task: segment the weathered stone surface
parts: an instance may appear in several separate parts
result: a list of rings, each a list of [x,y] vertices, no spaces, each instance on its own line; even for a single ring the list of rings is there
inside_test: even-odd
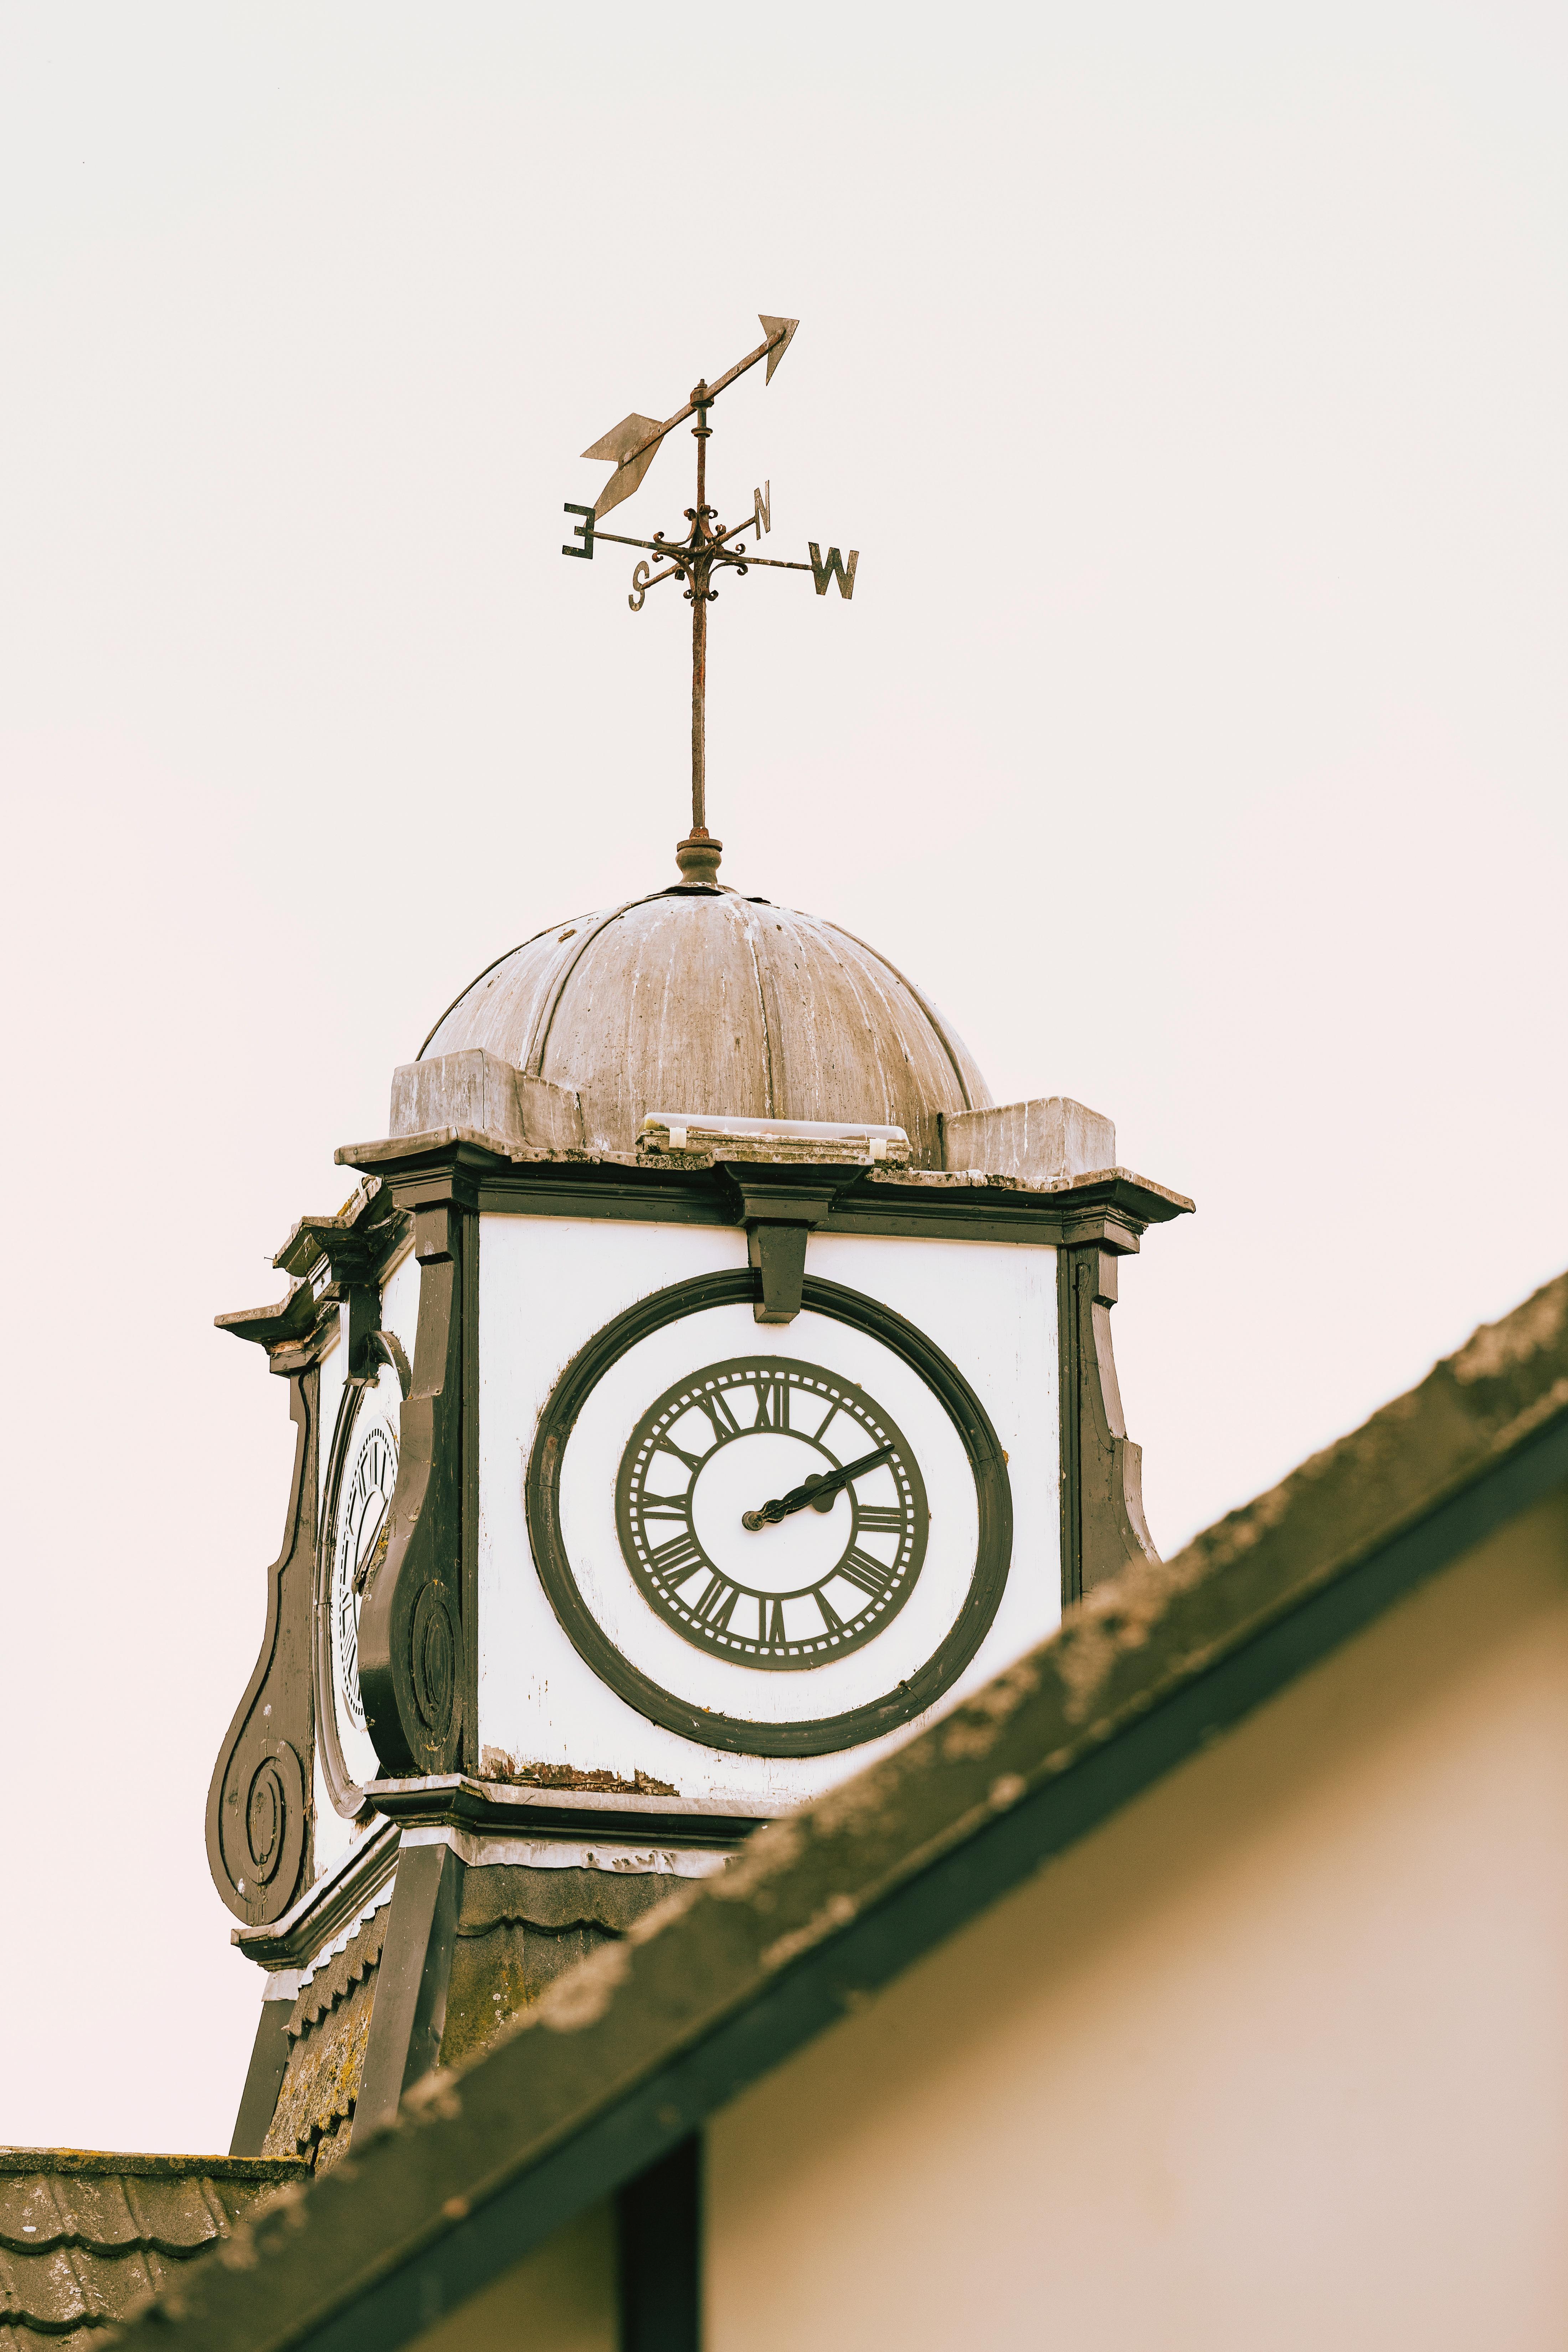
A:
[[[949,1171],[974,1170],[1013,1177],[1031,1183],[1056,1184],[1116,1167],[1114,1122],[1068,1097],[1049,1097],[944,1115],[942,1122],[942,1166]]]
[[[401,1138],[447,1127],[465,1128],[494,1137],[508,1145],[528,1145],[552,1150],[573,1150],[584,1144],[582,1108],[574,1089],[522,1071],[483,1048],[469,1048],[397,1067],[393,1076],[389,1133]]]
[[[344,1949],[315,1973],[300,1993],[286,2029],[291,2043],[289,2058],[264,2147],[265,2155],[295,2157],[321,2170],[346,2149],[363,2068],[379,1963],[391,1907],[384,1905],[358,1931]]]
[[[472,2059],[521,2011],[537,2002],[557,1979],[605,1945],[622,1940],[635,1925],[686,1882],[663,1874],[616,1874],[583,1868],[541,1869],[523,1866],[492,1865],[468,1871],[453,1960],[440,2061],[447,2068]]]

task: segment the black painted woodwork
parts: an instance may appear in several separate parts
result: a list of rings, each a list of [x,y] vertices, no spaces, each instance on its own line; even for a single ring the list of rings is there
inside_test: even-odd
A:
[[[288,2064],[290,2047],[286,2029],[293,2005],[292,1996],[264,1998],[229,2151],[232,2157],[261,2157]]]
[[[748,1235],[748,1262],[760,1274],[759,1292],[753,1305],[754,1320],[761,1325],[788,1325],[800,1312],[807,1237],[811,1229],[807,1225],[772,1222],[756,1226]]]
[[[436,2066],[439,2056],[465,1871],[461,1859],[449,1844],[419,1844],[400,1852],[391,1911],[378,1969],[369,2033],[353,2130],[353,2144],[395,2119],[404,2092]]]
[[[703,2143],[700,2136],[693,2133],[618,2190],[616,2210],[621,2352],[701,2352],[701,2221]]]
[[[348,1306],[351,1376],[379,1314],[379,1273],[404,1241],[408,1222],[389,1187],[373,1177],[336,1217],[301,1219],[273,1262],[294,1277],[286,1297],[276,1307],[218,1317],[217,1326],[266,1349],[270,1370],[289,1381],[297,1435],[282,1549],[268,1571],[266,1622],[258,1661],[220,1750],[206,1803],[208,1864],[221,1896],[249,1928],[266,1927],[287,1912],[310,1874],[312,1835],[312,1755],[315,1734],[313,1658],[318,1538],[316,1506],[320,1446],[320,1360],[339,1338],[342,1306]]]
[[[464,1259],[478,1253],[472,1220],[456,1202],[442,1201],[416,1209],[415,1249],[421,1272],[417,1330],[410,1391],[402,1406],[399,1460],[386,1553],[364,1591],[359,1630],[360,1675],[367,1727],[387,1773],[434,1774],[452,1770],[460,1754],[463,1726],[474,1714],[471,1629],[463,1625],[463,1595],[473,1534],[463,1524],[473,1516],[467,1471],[477,1457],[464,1437],[465,1404]]]
[[[314,1359],[288,1372],[290,1413],[297,1433],[281,1551],[268,1571],[266,1621],[258,1659],[218,1755],[207,1799],[205,1826],[208,1864],[222,1900],[248,1927],[272,1923],[288,1909],[309,1874],[310,1853],[311,1663],[320,1373]]]
[[[385,1816],[380,1830],[440,1828],[491,1834],[505,1831],[527,1837],[556,1833],[574,1840],[609,1838],[728,1851],[758,1828],[795,1809],[792,1803],[766,1800],[749,1806],[721,1800],[562,1790],[526,1783],[485,1782],[456,1775],[374,1784],[371,1791],[377,1812]]]
[[[234,1930],[233,1940],[246,1958],[268,1971],[303,1968],[343,1928],[352,1925],[395,1869],[399,1831],[392,1821],[383,1820],[369,1825],[343,1855],[310,1885],[302,1898],[274,1924]]]
[[[1067,1608],[1135,1559],[1159,1560],[1143,1517],[1141,1487],[1141,1448],[1126,1435],[1112,1352],[1109,1314],[1117,1298],[1117,1259],[1110,1250],[1093,1243],[1058,1250],[1062,1603]]]
[[[799,1167],[772,1166],[765,1177],[753,1166],[731,1170],[731,1180],[738,1186],[748,1242],[748,1261],[760,1274],[759,1294],[753,1304],[754,1319],[761,1325],[788,1325],[800,1313],[807,1238],[830,1214],[836,1199],[858,1181],[859,1167],[827,1168],[807,1164]]]
[[[788,1171],[778,1164],[745,1160],[740,1149],[715,1152],[710,1165],[674,1168],[660,1160],[636,1163],[556,1152],[521,1160],[472,1136],[444,1133],[440,1138],[395,1138],[339,1150],[338,1163],[379,1174],[401,1207],[447,1198],[491,1213],[609,1217],[635,1222],[731,1226],[747,1222],[743,1200],[756,1186],[780,1183]],[[865,1166],[853,1171],[829,1171],[839,1181],[819,1230],[918,1237],[1075,1244],[1097,1239],[1121,1252],[1135,1252],[1146,1228],[1192,1212],[1192,1202],[1120,1169],[1054,1189],[1018,1181]],[[792,1222],[810,1222],[799,1205],[772,1213]],[[822,1181],[822,1168],[801,1166],[799,1176]]]

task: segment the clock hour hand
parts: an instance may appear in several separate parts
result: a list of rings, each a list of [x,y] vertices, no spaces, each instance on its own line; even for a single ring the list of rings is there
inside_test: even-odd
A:
[[[789,1491],[784,1497],[768,1501],[758,1511],[742,1513],[742,1525],[752,1532],[773,1524],[810,1505],[821,1506],[865,1472],[889,1459],[895,1448],[889,1444],[825,1476],[816,1477]]]

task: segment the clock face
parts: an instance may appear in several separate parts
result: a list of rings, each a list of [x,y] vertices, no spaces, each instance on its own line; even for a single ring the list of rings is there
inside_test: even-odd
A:
[[[758,1670],[810,1672],[848,1654],[885,1632],[914,1591],[925,1555],[930,1514],[918,1457],[889,1413],[866,1390],[825,1366],[767,1354],[707,1365],[668,1389],[638,1420],[623,1455],[617,1486],[617,1522],[623,1556],[635,1584],[661,1620],[696,1647]]]
[[[366,1582],[385,1550],[397,1465],[400,1393],[395,1374],[384,1369],[376,1386],[350,1393],[340,1429],[337,1470],[331,1503],[327,1568],[318,1628],[318,1655],[323,1755],[330,1787],[340,1810],[358,1810],[360,1787],[379,1776],[380,1767],[366,1726],[358,1673],[358,1622]]]
[[[903,1318],[864,1295],[810,1279],[795,1323],[760,1334],[752,1311],[753,1276],[740,1272],[705,1276],[645,1299],[597,1335],[567,1368],[542,1414],[527,1475],[528,1518],[535,1563],[557,1617],[585,1662],[641,1714],[708,1747],[767,1755],[821,1755],[879,1736],[931,1706],[972,1659],[994,1617],[1009,1566],[1011,1507],[1005,1461],[981,1402],[943,1352]]]

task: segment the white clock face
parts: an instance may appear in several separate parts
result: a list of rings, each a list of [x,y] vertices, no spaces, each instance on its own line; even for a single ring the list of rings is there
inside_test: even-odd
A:
[[[574,1360],[542,1417],[527,1487],[535,1559],[558,1618],[587,1663],[646,1716],[707,1745],[764,1754],[822,1754],[875,1736],[931,1706],[967,1664],[992,1619],[1006,1572],[1011,1514],[1002,1455],[979,1402],[949,1361],[899,1316],[835,1285],[809,1283],[805,1308],[788,1328],[758,1329],[742,1277],[722,1275],[679,1286],[623,1316]]]
[[[398,1457],[398,1385],[395,1375],[384,1370],[376,1387],[363,1391],[354,1413],[338,1485],[332,1520],[331,1570],[326,1596],[327,1617],[325,1652],[331,1685],[331,1706],[344,1773],[356,1785],[379,1777],[379,1765],[366,1727],[358,1671],[358,1624],[365,1585],[385,1548]]]
[[[929,1517],[919,1459],[884,1407],[839,1370],[754,1351],[679,1380],[643,1414],[626,1445],[618,1480],[617,1517],[622,1553],[635,1583],[660,1620],[699,1649],[759,1670],[811,1671],[844,1656],[885,1631],[913,1591],[924,1559]]]

